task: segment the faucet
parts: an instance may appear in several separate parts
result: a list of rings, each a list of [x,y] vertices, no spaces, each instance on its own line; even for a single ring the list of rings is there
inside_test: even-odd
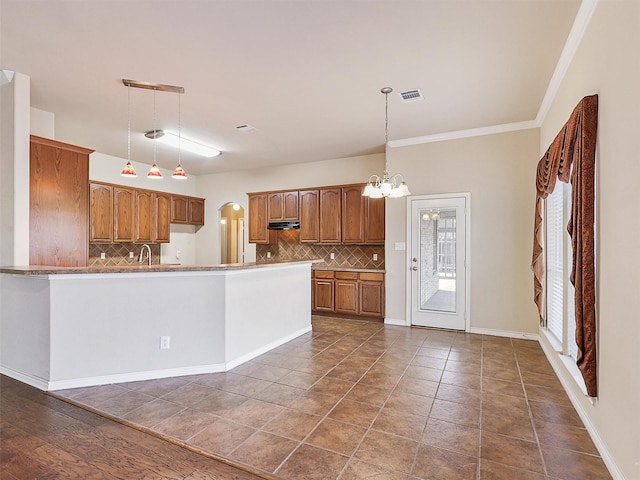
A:
[[[150,248],[148,244],[143,244],[141,248],[140,254],[138,260],[141,265],[143,261],[143,254],[146,246],[147,254],[148,266],[152,266],[152,256]]]

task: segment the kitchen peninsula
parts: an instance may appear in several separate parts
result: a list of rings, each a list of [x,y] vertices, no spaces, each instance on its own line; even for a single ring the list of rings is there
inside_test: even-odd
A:
[[[2,373],[44,390],[51,390],[192,374],[226,371],[301,335],[311,330],[311,296],[310,281],[312,260],[262,264],[253,263],[206,266],[157,265],[148,267],[0,267],[1,348],[0,367]]]

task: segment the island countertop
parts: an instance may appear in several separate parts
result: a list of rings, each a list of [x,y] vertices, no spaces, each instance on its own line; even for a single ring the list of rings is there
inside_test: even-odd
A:
[[[46,275],[69,274],[126,273],[165,272],[186,272],[209,271],[224,271],[243,270],[261,268],[267,268],[276,266],[315,263],[321,262],[321,260],[293,260],[291,261],[285,261],[266,263],[258,263],[254,262],[211,265],[190,265],[168,264],[121,266],[66,267],[46,266],[10,266],[0,267],[0,273],[23,275]]]

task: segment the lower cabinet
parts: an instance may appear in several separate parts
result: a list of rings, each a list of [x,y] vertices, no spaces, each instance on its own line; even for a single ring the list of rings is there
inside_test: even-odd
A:
[[[314,270],[312,276],[312,308],[314,313],[333,313],[343,315],[363,316],[375,318],[384,318],[384,274],[375,272],[340,271],[326,270]]]

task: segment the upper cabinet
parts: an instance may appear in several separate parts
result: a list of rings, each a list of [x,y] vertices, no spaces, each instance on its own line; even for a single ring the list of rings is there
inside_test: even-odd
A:
[[[191,197],[179,195],[171,195],[171,223],[197,225],[195,226],[204,225],[204,208],[205,200],[201,198]]]
[[[249,207],[249,243],[270,243],[270,233],[267,227],[268,219],[268,194],[263,193],[261,194],[250,194],[248,203]]]
[[[341,188],[324,188],[319,190],[319,230],[320,236],[319,243],[327,243],[336,244],[341,242]]]
[[[305,190],[299,192],[300,214],[300,223],[299,238],[301,243],[319,243],[319,190]]]
[[[152,190],[140,189],[98,182],[91,182],[89,190],[89,243],[168,243],[170,239],[170,223],[180,223],[198,225],[204,225],[204,199],[166,193]]]
[[[36,136],[30,136],[30,183],[29,194],[30,202],[29,225],[29,264],[34,265],[59,266],[69,267],[88,265],[89,211],[89,155],[94,151]]]
[[[249,241],[253,243],[271,243],[275,241],[274,232],[267,229],[268,222],[273,221],[300,220],[299,239],[300,243],[325,244],[384,244],[385,228],[385,198],[373,199],[362,196],[364,184],[356,184],[295,191],[284,191],[253,193],[249,194]]]

